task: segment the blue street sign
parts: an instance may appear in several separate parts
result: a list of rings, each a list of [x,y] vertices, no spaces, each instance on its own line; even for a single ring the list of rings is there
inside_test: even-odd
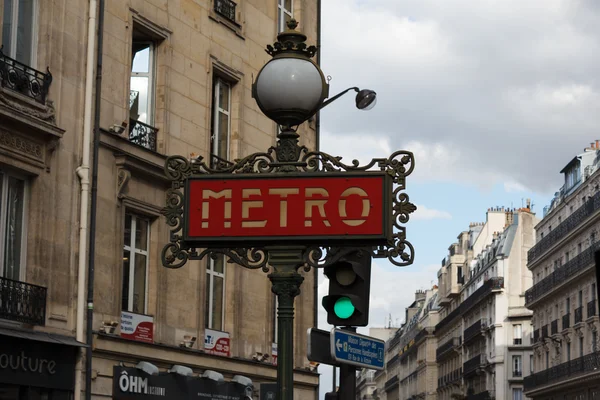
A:
[[[364,368],[382,370],[384,367],[385,342],[382,340],[339,329],[333,329],[330,337],[331,341],[331,354],[334,359],[340,363],[349,364]]]

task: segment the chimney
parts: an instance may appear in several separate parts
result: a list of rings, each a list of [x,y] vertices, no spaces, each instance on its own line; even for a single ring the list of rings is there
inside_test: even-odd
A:
[[[531,209],[531,199],[528,198],[526,199],[527,209]]]
[[[600,149],[600,140],[596,140],[596,149]]]
[[[513,212],[509,211],[508,210],[505,214],[505,228],[513,224],[514,220],[514,216]]]
[[[417,290],[415,293],[415,301],[424,300],[425,300],[426,296],[426,292],[423,290]]]

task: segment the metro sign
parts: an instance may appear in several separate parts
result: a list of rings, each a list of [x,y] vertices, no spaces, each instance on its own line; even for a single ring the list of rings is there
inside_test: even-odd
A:
[[[353,241],[358,245],[374,245],[386,243],[392,234],[391,218],[392,179],[386,172],[368,172],[319,175],[313,174],[271,174],[267,177],[256,175],[214,175],[188,178],[185,187],[186,197],[183,241],[199,247],[213,247],[220,242],[237,243],[244,246],[257,245],[270,245],[292,241],[296,244],[315,244],[326,245]]]

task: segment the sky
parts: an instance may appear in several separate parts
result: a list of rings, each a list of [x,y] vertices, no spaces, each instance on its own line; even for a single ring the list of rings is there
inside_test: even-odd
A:
[[[600,73],[600,0],[322,0],[322,68],[326,76],[332,76],[330,91],[332,95],[352,86],[376,90],[377,106],[369,111],[356,110],[353,95],[348,94],[321,111],[321,150],[341,157],[347,162],[356,158],[364,162],[376,157],[386,157],[398,149],[413,151],[416,161],[415,172],[407,178],[407,193],[418,208],[407,225],[407,238],[415,246],[415,260],[413,266],[398,268],[383,260],[374,260],[372,269],[370,326],[401,325],[405,309],[414,299],[415,290],[428,288],[437,283],[437,272],[449,246],[471,222],[484,222],[487,209],[495,206],[522,207],[528,197],[532,200],[534,212],[541,218],[543,209],[563,183],[562,167],[585,147],[600,137]],[[332,367],[321,365],[321,399],[332,386]],[[319,329],[329,329],[323,308],[319,305]],[[328,284],[321,273],[319,284],[319,298],[327,294]]]

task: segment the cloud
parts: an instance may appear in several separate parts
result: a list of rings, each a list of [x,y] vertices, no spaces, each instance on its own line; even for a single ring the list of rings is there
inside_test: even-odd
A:
[[[377,107],[368,112],[360,112],[353,108],[351,99],[341,99],[322,111],[322,128],[336,138],[335,152],[343,156],[347,147],[358,153],[377,152],[379,157],[388,155],[384,148],[413,150],[417,156],[415,174],[419,180],[460,182],[487,187],[510,182],[541,192],[553,192],[560,184],[559,171],[566,162],[597,137],[597,127],[600,123],[600,82],[596,70],[600,62],[600,6],[592,0],[536,0],[525,3],[519,0],[490,1],[452,0],[442,2],[435,0],[329,0],[323,3],[322,67],[325,73],[332,76],[331,90],[333,94],[353,85],[375,89],[378,95]]]
[[[444,219],[452,219],[452,215],[448,212],[434,209],[430,209],[425,206],[421,205],[417,205],[417,209],[415,213],[411,216],[411,220],[421,220]]]

